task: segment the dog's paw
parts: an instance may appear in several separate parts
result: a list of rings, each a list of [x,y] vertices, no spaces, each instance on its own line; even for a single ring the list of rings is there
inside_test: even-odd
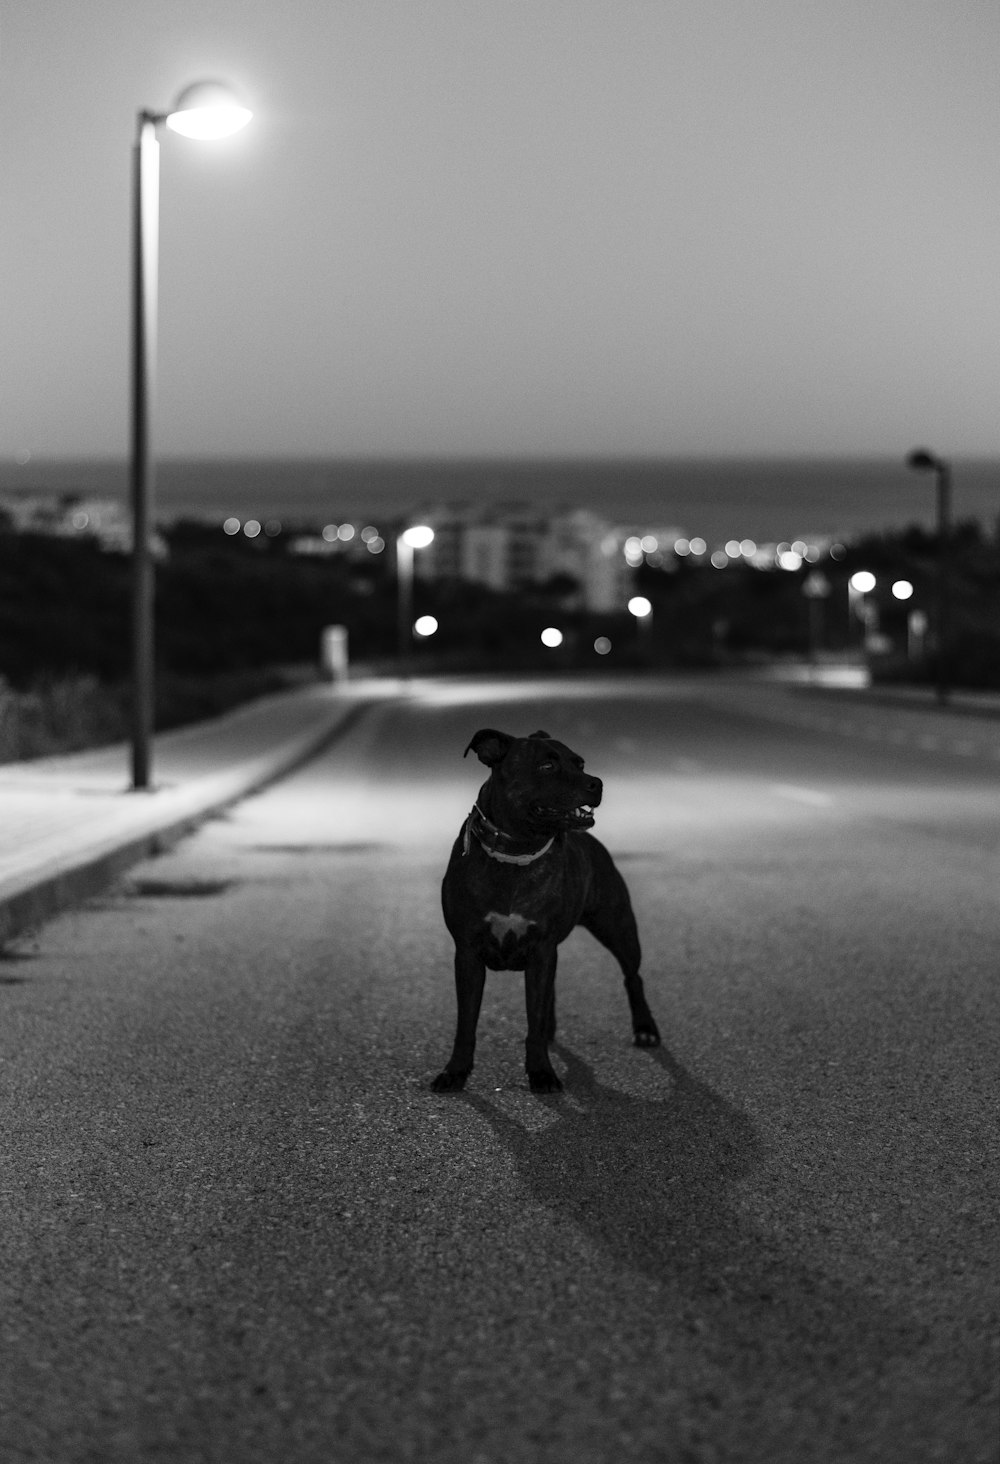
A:
[[[634,1029],[634,1045],[646,1048],[661,1046],[661,1038],[657,1026],[651,1018],[648,1022],[644,1022]]]
[[[436,1076],[430,1085],[433,1092],[456,1092],[464,1089],[468,1075],[468,1070],[460,1072],[450,1072],[446,1069]]]
[[[529,1085],[532,1092],[543,1093],[562,1092],[563,1084],[552,1069],[528,1070]]]

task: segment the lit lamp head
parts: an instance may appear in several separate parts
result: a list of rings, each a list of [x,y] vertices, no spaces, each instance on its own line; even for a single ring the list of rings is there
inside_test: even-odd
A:
[[[217,81],[202,81],[187,87],[180,93],[166,119],[167,126],[179,134],[195,139],[212,140],[227,137],[242,129],[251,119],[253,115],[228,85]]]
[[[404,544],[411,549],[419,549],[428,547],[435,537],[433,528],[425,525],[414,525],[403,531],[401,538]]]

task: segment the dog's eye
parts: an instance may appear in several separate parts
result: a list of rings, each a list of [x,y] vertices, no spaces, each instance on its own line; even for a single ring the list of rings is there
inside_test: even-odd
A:
[[[537,766],[537,771],[544,773],[553,771],[555,768],[555,764],[549,760]]]

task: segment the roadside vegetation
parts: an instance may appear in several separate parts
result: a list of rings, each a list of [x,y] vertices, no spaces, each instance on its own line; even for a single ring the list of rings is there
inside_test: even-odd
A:
[[[786,657],[863,654],[861,623],[849,606],[848,579],[858,568],[874,572],[878,586],[866,599],[880,636],[872,667],[880,679],[933,680],[935,651],[929,637],[916,648],[908,619],[915,608],[933,619],[939,548],[933,535],[913,529],[857,542],[841,558],[791,571],[763,571],[738,562],[718,571],[705,562],[666,556],[663,567],[638,570],[635,589],[653,603],[652,621],[640,625],[629,615],[581,610],[578,584],[566,576],[509,595],[459,581],[415,585],[415,613],[437,617],[438,633],[415,647],[414,667],[426,671],[659,667],[709,668]],[[391,670],[396,640],[396,585],[391,554],[310,558],[287,553],[288,538],[227,538],[216,526],[181,522],[165,532],[168,552],[156,571],[156,726],[161,730],[220,713],[246,700],[318,675],[318,650],[323,627],[338,623],[348,629],[352,665]],[[14,533],[0,528],[0,762],[111,743],[128,735],[129,563],[90,539]],[[955,686],[1000,688],[1000,542],[969,522],[956,529],[951,553],[952,635],[948,662]],[[817,602],[802,593],[806,578],[819,570],[827,591]],[[558,650],[545,649],[539,635],[549,625],[564,633]],[[913,584],[913,597],[905,603],[894,598],[890,586],[900,579]]]

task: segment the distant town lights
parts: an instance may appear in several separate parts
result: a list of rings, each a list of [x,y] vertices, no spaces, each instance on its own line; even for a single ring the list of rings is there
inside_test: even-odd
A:
[[[891,588],[893,596],[897,599],[902,601],[910,599],[914,592],[914,588],[911,582],[904,580],[900,580],[893,583]]]
[[[650,615],[653,607],[649,599],[643,596],[636,596],[631,598],[628,602],[627,608],[630,613],[638,619],[644,618]]]
[[[423,638],[427,638],[435,634],[438,629],[438,621],[433,615],[424,615],[419,617],[414,624],[414,630],[417,635]]]
[[[849,583],[851,588],[862,595],[870,592],[875,588],[877,582],[874,574],[868,571],[859,571],[851,576]]]
[[[558,628],[552,627],[547,627],[541,633],[540,638],[543,644],[548,648],[558,648],[563,642],[563,634]]]

